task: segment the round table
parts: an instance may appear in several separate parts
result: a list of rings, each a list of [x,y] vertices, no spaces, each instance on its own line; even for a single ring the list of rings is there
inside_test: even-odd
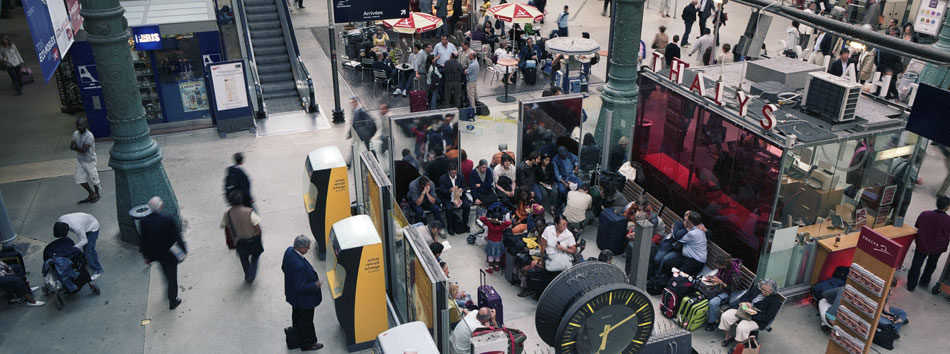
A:
[[[518,61],[514,59],[500,59],[496,61],[498,65],[506,66],[506,70],[505,72],[506,76],[510,76],[510,67],[518,65]],[[508,88],[509,84],[507,79],[503,81],[505,81],[505,95],[497,98],[497,102],[508,103],[515,101],[515,98],[508,95]]]
[[[401,71],[406,71],[413,70],[413,68],[410,64],[406,63],[404,63],[395,66],[395,69]]]

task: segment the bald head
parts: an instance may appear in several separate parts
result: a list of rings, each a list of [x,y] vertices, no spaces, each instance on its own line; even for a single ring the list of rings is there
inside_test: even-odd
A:
[[[150,199],[148,203],[149,209],[153,212],[161,212],[161,211],[163,207],[163,201],[160,197],[156,196],[155,196]]]
[[[478,311],[476,318],[481,324],[486,325],[490,325],[492,321],[493,315],[492,310],[488,307],[481,307]]]

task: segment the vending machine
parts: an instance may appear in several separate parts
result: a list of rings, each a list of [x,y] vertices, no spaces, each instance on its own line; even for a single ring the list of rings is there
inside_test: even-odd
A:
[[[332,249],[328,254],[327,264],[328,268],[327,277],[334,303],[336,316],[345,336],[347,348],[350,352],[371,348],[379,334],[387,330],[389,323],[386,301],[385,278],[382,243],[371,218],[366,215],[356,215],[336,222],[332,227],[329,241]]]
[[[328,146],[309,152],[305,163],[304,190],[304,201],[308,216],[310,227],[318,247],[317,252],[318,256],[321,260],[325,259],[331,226],[338,221],[351,216],[350,211],[350,199],[347,170],[346,164],[341,152],[336,146]]]

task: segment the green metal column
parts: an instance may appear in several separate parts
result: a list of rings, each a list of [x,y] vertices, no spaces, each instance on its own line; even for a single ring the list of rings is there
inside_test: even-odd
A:
[[[133,221],[128,212],[134,206],[146,203],[152,196],[160,196],[164,201],[164,214],[173,217],[180,226],[180,219],[177,200],[162,164],[162,151],[150,136],[133,67],[129,41],[130,37],[127,20],[123,16],[124,10],[117,0],[81,0],[81,13],[97,66],[114,144],[110,151],[110,165],[115,171],[116,207],[122,241],[138,244],[139,240]]]
[[[611,143],[608,149],[604,149],[604,154],[610,154],[610,149],[616,148],[617,142],[621,136],[629,135],[636,119],[636,112],[639,89],[637,83],[638,56],[642,25],[644,0],[614,0],[613,6],[615,6],[611,29],[614,34],[609,45],[610,55],[608,81],[601,94],[602,106],[595,132],[595,137],[598,141],[602,141],[606,129],[610,129],[610,137]],[[605,114],[608,110],[613,112],[611,126],[606,128]]]
[[[946,89],[950,86],[950,75],[948,75],[949,68],[943,65],[943,67],[928,63],[922,71],[918,83],[926,83],[939,88]],[[933,45],[939,49],[945,51],[950,52],[950,14],[945,16],[941,31],[940,30],[938,42]]]

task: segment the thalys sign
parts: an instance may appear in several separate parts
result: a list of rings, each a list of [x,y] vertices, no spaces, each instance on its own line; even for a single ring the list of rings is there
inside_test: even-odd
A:
[[[683,84],[684,73],[689,64],[679,58],[673,58],[668,76],[669,80],[678,84]],[[759,125],[766,130],[773,130],[776,126],[777,122],[774,113],[778,108],[775,104],[767,104],[762,107],[763,118],[759,119]],[[705,97],[707,92],[705,85],[706,79],[701,71],[696,73],[690,86],[690,91],[695,92],[701,96]],[[738,115],[745,118],[747,111],[750,97],[745,91],[737,91],[736,99],[738,107]],[[716,81],[715,90],[713,94],[713,102],[720,106],[726,106],[723,97],[723,92],[724,88],[721,82]],[[653,70],[656,73],[663,69],[664,58],[662,54],[657,52],[653,52],[654,59]]]

